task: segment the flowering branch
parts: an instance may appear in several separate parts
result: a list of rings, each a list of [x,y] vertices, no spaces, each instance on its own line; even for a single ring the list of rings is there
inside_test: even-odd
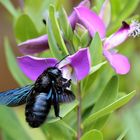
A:
[[[16,80],[22,85],[26,85],[31,82],[24,75],[34,82],[47,69],[54,66],[62,72],[63,81],[59,83],[56,91],[57,97],[57,102],[61,104],[63,102],[68,103],[68,101],[73,100],[73,98],[67,99],[70,93],[66,94],[62,87],[58,87],[62,85],[67,88],[68,91],[74,88],[69,89],[71,83],[77,83],[77,92],[73,91],[77,97],[77,101],[65,105],[62,104],[60,110],[60,116],[64,119],[63,121],[52,117],[50,114],[46,114],[47,118],[47,125],[42,125],[44,136],[46,138],[33,138],[36,139],[69,139],[76,138],[76,140],[98,139],[103,139],[103,136],[111,138],[101,131],[103,126],[107,129],[109,128],[104,125],[112,112],[124,105],[135,95],[135,91],[131,92],[128,94],[122,94],[122,91],[118,91],[118,85],[117,78],[113,78],[114,72],[107,66],[102,67],[105,63],[103,57],[105,57],[117,74],[127,74],[130,70],[130,63],[127,57],[121,54],[115,49],[131,36],[133,37],[140,36],[140,23],[134,20],[131,24],[127,16],[126,15],[130,14],[129,7],[131,12],[133,7],[137,5],[139,0],[135,0],[131,2],[127,0],[126,4],[123,9],[121,4],[116,6],[123,11],[110,13],[116,3],[110,2],[110,0],[105,0],[102,6],[98,3],[92,7],[91,0],[81,0],[81,3],[73,9],[72,13],[68,17],[64,8],[59,5],[43,1],[39,1],[33,5],[29,2],[24,2],[24,0],[20,0],[19,3],[21,8],[16,11],[9,0],[5,2],[1,0],[0,1],[11,13],[14,17],[15,31],[19,49],[26,56],[18,57],[17,61],[6,38],[4,43],[6,55],[9,68]],[[117,29],[120,23],[120,20],[128,19],[127,22],[122,21],[122,26],[115,32],[109,36],[107,36],[108,33],[107,28]],[[11,102],[11,98],[7,98],[7,94],[3,97],[3,91],[0,95],[0,105],[10,100]],[[127,114],[126,119],[127,124],[126,131],[130,126],[130,120]],[[10,116],[8,110],[8,114],[3,115],[2,122],[7,122],[7,118],[4,116]],[[20,93],[15,92],[11,96],[14,101],[18,100],[15,95]],[[47,86],[43,93],[48,99],[48,91],[45,90],[49,87]],[[0,127],[4,129],[7,124],[0,123]],[[23,140],[27,138],[26,133],[22,133]],[[76,114],[71,111],[77,107],[77,112]],[[23,130],[17,129],[18,136]],[[45,26],[41,23],[43,18],[45,21]],[[82,113],[84,110],[84,122],[82,119]],[[135,75],[134,70],[132,70],[130,74]],[[112,19],[111,15],[116,18],[113,22]],[[25,75],[22,74],[18,67],[22,70]],[[64,118],[70,112],[72,113],[66,118]],[[16,138],[14,134],[9,138]],[[65,80],[68,81],[68,87],[65,83]],[[83,99],[81,95],[83,95],[81,92],[85,93]],[[53,101],[55,96],[50,96]],[[119,119],[119,125],[123,125]],[[130,81],[130,88],[132,85],[132,81]],[[122,14],[125,10],[127,14]],[[45,28],[47,29],[47,35],[45,32]],[[124,86],[121,90],[126,89]],[[13,123],[8,126],[12,127]],[[116,14],[121,13],[122,16]],[[26,26],[26,30],[22,27]],[[43,108],[39,107],[40,111]],[[132,119],[135,117],[133,114]],[[38,129],[41,134],[43,133]],[[112,33],[115,30],[111,30]],[[129,51],[128,52],[133,51],[133,49]],[[8,97],[10,95],[8,91]],[[54,123],[54,122],[58,121],[58,123]],[[111,131],[111,137],[113,133]]]

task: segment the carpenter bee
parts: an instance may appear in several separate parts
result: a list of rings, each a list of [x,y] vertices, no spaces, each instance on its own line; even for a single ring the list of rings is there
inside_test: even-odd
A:
[[[3,92],[0,93],[0,104],[10,106],[16,106],[21,105],[25,103],[26,104],[25,108],[25,112],[26,120],[28,123],[32,128],[36,128],[43,124],[46,119],[48,114],[49,114],[51,107],[53,104],[55,116],[61,118],[59,115],[60,110],[59,105],[60,103],[64,103],[73,101],[75,99],[75,95],[73,93],[69,88],[71,84],[71,80],[70,79],[66,79],[62,76],[62,72],[61,69],[57,68],[56,65],[61,62],[60,60],[54,67],[50,67],[45,70],[44,71],[37,79],[34,84],[25,86],[20,88],[10,90]]]

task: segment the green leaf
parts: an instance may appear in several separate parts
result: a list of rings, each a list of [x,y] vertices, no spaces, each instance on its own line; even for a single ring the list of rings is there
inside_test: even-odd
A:
[[[102,59],[102,43],[98,33],[96,33],[93,39],[92,40],[92,41],[89,47],[91,57],[92,65],[98,65],[96,64],[101,63]]]
[[[118,18],[120,20],[124,19],[131,15],[134,11],[138,5],[139,1],[140,0],[134,0],[133,2],[129,0],[127,0],[127,1],[122,11],[120,11],[120,14]]]
[[[115,12],[115,16],[113,21],[111,25],[112,25],[109,29],[108,33],[110,34],[116,30],[121,26],[121,22],[130,16],[134,11],[138,5],[139,1],[139,0],[130,1],[130,0],[125,1],[124,5],[123,5],[123,9],[122,7],[122,3],[123,4],[122,1],[118,2],[120,1],[117,1],[112,0],[111,2],[112,6],[112,10],[118,10],[116,14]],[[117,4],[115,3],[117,2]]]
[[[95,113],[101,109],[114,102],[117,97],[118,93],[118,78],[117,76],[113,76],[110,81],[109,81],[107,85],[103,91],[103,92],[100,97],[97,101],[90,114],[91,114]],[[108,119],[108,117],[111,115],[107,115],[102,117],[98,119],[97,118],[94,122],[94,126],[92,122],[91,127],[90,129],[102,127]],[[89,129],[89,125],[88,128],[86,129]]]
[[[61,6],[59,13],[59,19],[58,17],[59,24],[64,34],[64,38],[66,38],[66,40],[71,41],[72,41],[73,32],[70,24],[68,20],[67,14],[64,8],[62,7]]]
[[[89,75],[93,74],[94,73],[100,69],[103,65],[107,63],[107,61],[103,61],[105,62],[102,62],[96,65],[91,67]]]
[[[20,123],[14,112],[9,108],[4,106],[0,106],[0,128],[14,140],[19,140],[20,137],[20,140],[31,140],[30,136],[29,136]]]
[[[92,109],[91,113],[94,113],[98,111],[108,105],[114,102],[117,97],[118,93],[118,78],[117,76],[113,76],[109,82],[108,83],[100,97],[97,101],[94,107],[93,106],[93,111]]]
[[[53,33],[57,43],[58,43],[59,46],[61,50],[64,55],[68,55],[69,54],[63,39],[61,33],[57,19],[55,15],[55,10],[54,6],[51,5],[49,8],[49,16],[52,26]]]
[[[104,116],[94,121],[91,126],[90,129],[88,128],[89,131],[91,128],[94,129],[100,129],[101,130],[103,128],[110,117],[111,116],[111,112],[110,114]]]
[[[10,0],[0,0],[0,2],[9,12],[12,16],[16,18],[17,17],[19,13],[14,7]]]
[[[54,123],[44,125],[43,124],[42,129],[46,135],[46,139],[51,140],[51,139],[54,140],[64,140],[68,139],[70,140],[73,138],[71,137],[76,137],[76,133],[75,130],[71,129],[73,128],[70,129],[64,125],[63,121],[59,121]]]
[[[81,140],[103,140],[103,136],[101,132],[101,131],[94,129],[95,130],[91,130],[84,134],[81,138]]]
[[[71,125],[69,125],[65,122],[62,120],[60,121],[61,125],[62,125],[70,131],[72,132],[75,137],[77,136],[77,132],[71,127],[69,126]]]
[[[60,116],[63,118],[64,117],[69,113],[78,105],[78,101],[77,100],[75,101],[70,103],[64,104],[63,103],[60,107]],[[60,118],[52,117],[55,115],[52,116],[51,112],[50,115],[49,115],[47,123],[52,123],[57,121],[61,119]]]
[[[13,76],[16,81],[22,86],[26,85],[30,83],[30,80],[24,76],[24,75],[21,71],[16,61],[16,57],[15,57],[11,48],[9,42],[7,38],[5,38],[4,42],[5,50],[6,58],[9,69]]]
[[[62,54],[57,45],[57,43],[55,39],[54,35],[52,31],[52,26],[50,21],[48,18],[47,32],[48,30],[48,38],[49,46],[51,53],[53,56],[54,57],[60,59],[62,59],[63,55],[62,57]]]
[[[106,61],[104,62],[97,64],[99,65],[93,66],[91,67],[89,75],[82,81],[82,91],[84,91],[84,92],[88,90],[90,85],[91,87],[93,82],[94,82],[93,78],[93,76],[95,80],[96,74],[93,73],[98,72],[96,71],[100,70],[100,67],[101,69],[103,65],[107,63]],[[91,84],[91,82],[92,82],[92,83]]]
[[[109,64],[107,62],[107,64],[102,66],[99,70],[94,73],[90,75],[88,82],[88,84],[86,84],[86,88],[83,90],[81,91],[83,91],[84,99],[82,103],[82,106],[83,110],[89,107],[90,106],[92,106],[97,101],[105,87],[108,82],[111,78],[114,72],[113,71]]]
[[[17,38],[22,42],[29,39],[35,38],[39,36],[39,34],[33,22],[29,16],[25,14],[24,14],[20,16],[19,16],[16,22],[15,27],[15,33]]]
[[[124,96],[121,98],[120,98],[114,102],[110,104],[96,112],[92,114],[86,119],[85,120],[83,123],[84,126],[88,126],[90,124],[95,120],[105,115],[106,115],[111,112],[119,108],[124,105],[134,97],[135,93],[135,91],[132,92],[128,94],[129,95]]]

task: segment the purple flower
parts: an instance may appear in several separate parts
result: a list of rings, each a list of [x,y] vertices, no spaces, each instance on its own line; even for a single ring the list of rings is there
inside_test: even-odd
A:
[[[103,38],[105,37],[105,26],[104,24],[98,15],[89,9],[90,5],[90,0],[83,0],[74,10],[71,14],[68,19],[73,29],[75,29],[75,27],[77,23],[81,24],[86,27],[91,36],[92,38],[97,31],[102,39]],[[38,53],[45,50],[49,48],[48,42],[48,38],[47,35],[44,35],[40,37],[34,39],[28,40],[18,45],[19,48],[23,54],[33,54]]]
[[[69,21],[73,29],[74,29],[76,24],[78,20],[77,18],[77,14],[75,10],[73,10],[71,14],[68,18]],[[89,8],[90,8],[91,2],[90,4],[90,0],[84,0],[76,7],[80,7],[83,6]]]
[[[91,65],[89,52],[88,48],[84,48],[82,49],[81,49],[77,52],[74,54],[70,56],[66,57],[66,59],[59,63],[57,67],[61,69],[62,69],[63,76],[68,79],[77,80],[81,80],[89,73],[90,69],[90,65]],[[39,58],[27,55],[28,56],[18,57],[17,60],[19,65],[24,74],[32,80],[35,81],[40,74],[46,69],[49,67],[53,67],[58,61],[57,59],[53,58]]]
[[[46,35],[45,35],[32,39],[28,40],[18,45],[18,46],[20,50],[23,54],[33,54],[41,52],[47,49],[49,49],[48,38],[48,36]]]
[[[121,74],[127,74],[129,72],[130,68],[130,64],[128,58],[122,55],[117,52],[113,49],[115,48],[122,43],[130,36],[131,36],[135,37],[140,35],[140,23],[139,23],[135,21],[133,21],[129,26],[126,22],[122,22],[122,27],[116,32],[109,37],[104,40],[103,47],[103,53],[104,55],[107,59],[116,72],[116,73]]]
[[[76,7],[75,9],[76,15],[75,19],[78,20],[77,22],[85,26],[86,28],[89,32],[92,38],[93,36],[94,38],[95,33],[98,32],[101,38],[104,38],[105,36],[106,31],[105,26],[103,22],[100,18],[96,13],[92,11],[88,8],[82,6],[80,7]]]

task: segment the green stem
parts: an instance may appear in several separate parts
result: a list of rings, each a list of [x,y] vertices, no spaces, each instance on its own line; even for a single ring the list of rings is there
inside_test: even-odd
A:
[[[80,87],[80,81],[77,85],[78,89],[77,88],[78,93],[77,94],[77,98],[79,102],[79,104],[77,108],[77,140],[80,140],[82,134],[81,121],[81,87],[80,89],[81,85]]]

